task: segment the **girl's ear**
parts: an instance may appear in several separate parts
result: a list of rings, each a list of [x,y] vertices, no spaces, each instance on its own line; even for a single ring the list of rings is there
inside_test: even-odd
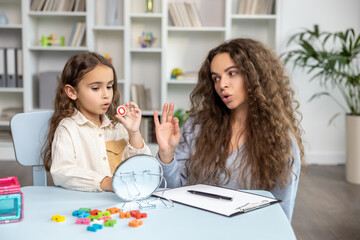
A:
[[[66,84],[65,87],[65,92],[69,98],[75,101],[77,98],[77,94],[76,89],[72,86],[68,84]]]

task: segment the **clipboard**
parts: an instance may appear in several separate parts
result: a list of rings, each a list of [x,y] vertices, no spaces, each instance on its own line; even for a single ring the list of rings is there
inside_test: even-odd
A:
[[[198,185],[193,185],[176,188],[157,191],[152,194],[154,196],[171,200],[178,203],[196,208],[225,216],[230,217],[272,205],[281,202],[281,200],[247,192],[203,184],[196,184]],[[232,200],[219,199],[211,197],[190,193],[189,191],[196,191],[213,195],[225,196],[232,199]]]

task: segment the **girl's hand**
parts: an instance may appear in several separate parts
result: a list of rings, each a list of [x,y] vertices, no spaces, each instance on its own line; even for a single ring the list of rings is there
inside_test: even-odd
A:
[[[181,135],[180,133],[179,120],[175,117],[173,117],[174,109],[174,104],[170,102],[169,110],[166,102],[163,107],[162,115],[160,124],[158,117],[158,113],[155,109],[154,114],[154,121],[156,130],[156,134],[157,142],[159,146],[159,155],[160,159],[163,163],[167,164],[171,163],[174,157],[174,153],[176,148],[179,143]]]
[[[128,131],[129,135],[137,133],[139,131],[141,120],[141,111],[138,106],[134,103],[132,102],[128,102],[123,105],[127,108],[127,112],[125,116],[124,117],[122,116],[116,115],[116,118],[123,124],[127,131]]]

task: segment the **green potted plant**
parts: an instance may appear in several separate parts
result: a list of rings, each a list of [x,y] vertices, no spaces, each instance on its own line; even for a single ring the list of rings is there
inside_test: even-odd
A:
[[[346,113],[346,180],[352,183],[360,184],[360,85],[360,67],[359,63],[360,51],[360,35],[355,33],[355,31],[351,28],[338,32],[330,32],[320,31],[319,26],[315,24],[312,30],[306,29],[291,36],[287,45],[295,45],[295,49],[283,53],[282,57],[286,63],[293,63],[295,67],[299,67],[307,71],[311,76],[310,80],[318,80],[325,90],[313,95],[310,100],[314,99],[321,96],[327,96],[334,100]],[[342,95],[344,104],[328,91],[329,87],[337,88]],[[340,112],[331,118],[330,122],[340,114]]]

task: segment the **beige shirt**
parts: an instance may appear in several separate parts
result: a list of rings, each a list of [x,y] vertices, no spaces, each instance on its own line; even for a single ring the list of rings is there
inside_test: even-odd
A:
[[[131,146],[129,142],[128,132],[122,124],[118,123],[114,126],[110,121],[107,116],[103,116],[102,124],[100,128],[84,117],[79,111],[73,116],[62,120],[56,130],[52,146],[52,163],[50,171],[53,178],[54,184],[69,189],[85,191],[102,191],[100,187],[100,182],[107,176],[111,177],[114,171],[122,160],[137,154],[146,154],[151,155],[150,149],[146,145],[141,149],[136,149]]]

